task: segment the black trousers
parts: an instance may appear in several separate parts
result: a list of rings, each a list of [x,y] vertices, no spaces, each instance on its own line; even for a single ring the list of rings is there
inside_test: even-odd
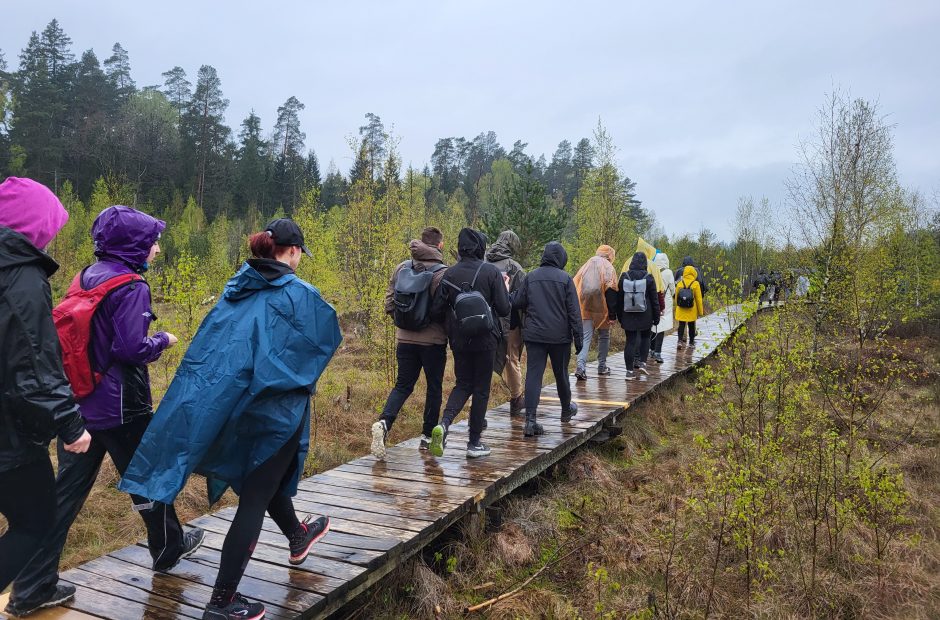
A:
[[[689,342],[693,344],[696,334],[696,322],[694,321],[689,322],[679,321],[678,324],[678,340],[681,342],[685,342],[685,338],[686,326],[688,326]]]
[[[626,343],[624,351],[624,358],[627,371],[633,370],[634,361],[638,359],[639,362],[645,363],[649,355],[651,339],[651,329],[637,331],[626,331]]]
[[[662,348],[665,336],[665,332],[658,332],[655,337],[653,337],[651,346],[651,350],[658,354],[662,352]]]
[[[562,409],[566,410],[571,401],[571,391],[569,381],[568,370],[571,354],[571,343],[555,344],[549,344],[526,341],[527,355],[527,369],[525,389],[525,398],[527,417],[531,415],[533,420],[537,413],[546,361],[550,360]]]
[[[0,539],[0,593],[8,586],[39,550],[42,542],[55,522],[56,501],[55,496],[55,478],[51,462],[47,455],[37,461],[0,473],[0,512],[8,521],[8,530]]]
[[[255,547],[262,528],[265,511],[270,515],[284,535],[289,538],[300,525],[291,498],[279,491],[284,483],[294,476],[297,466],[297,455],[304,426],[303,423],[293,436],[271,457],[248,474],[242,485],[238,507],[222,546],[219,571],[214,588],[232,592],[236,590]]]
[[[390,430],[396,419],[404,403],[412,393],[422,370],[424,370],[427,386],[425,400],[422,433],[429,438],[433,429],[438,424],[442,399],[442,385],[446,362],[446,345],[422,345],[407,343],[397,343],[396,354],[398,366],[396,383],[388,397],[380,417],[386,424],[386,428]]]
[[[149,417],[140,417],[113,429],[91,431],[92,441],[88,451],[82,455],[65,451],[61,440],[57,446],[59,472],[55,480],[56,505],[56,521],[46,532],[41,550],[15,580],[10,601],[25,606],[46,600],[58,582],[58,564],[70,528],[81,509],[95,482],[105,454],[109,455],[119,473],[123,475],[140,442],[149,422]],[[150,554],[156,564],[168,563],[180,555],[183,549],[183,531],[173,506],[157,502],[138,511],[146,526]],[[135,507],[147,506],[149,502],[146,498],[130,495]]]
[[[471,444],[477,444],[480,440],[489,399],[495,358],[495,350],[484,351],[454,352],[454,365],[456,384],[450,394],[443,412],[443,422],[449,426],[457,416],[468,400],[472,397],[469,422],[469,438]]]

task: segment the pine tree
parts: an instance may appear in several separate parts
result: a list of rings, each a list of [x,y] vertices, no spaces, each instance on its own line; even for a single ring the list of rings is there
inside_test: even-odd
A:
[[[310,149],[306,160],[305,171],[305,180],[306,190],[313,189],[319,190],[322,182],[318,158],[314,150]]]
[[[188,106],[191,94],[191,84],[186,78],[185,70],[178,65],[168,71],[161,74],[164,79],[164,93],[167,97],[174,105],[178,112],[178,124],[181,122],[184,112]]]
[[[119,100],[123,103],[136,91],[136,85],[131,76],[131,70],[128,52],[122,47],[120,43],[115,43],[112,48],[112,55],[104,61],[105,72],[115,91]]]
[[[305,161],[302,153],[306,136],[300,129],[299,113],[306,107],[296,97],[292,96],[278,109],[278,114],[271,146],[275,160],[274,173],[274,181],[278,191],[278,203],[289,212],[299,201],[304,188]]]
[[[368,161],[369,176],[376,181],[381,175],[381,165],[388,152],[386,144],[388,137],[384,126],[379,116],[371,112],[365,114],[367,124],[359,127],[359,134],[365,146]],[[350,179],[354,182],[357,179]]]
[[[67,166],[71,175],[75,189],[82,195],[88,195],[97,177],[107,173],[113,165],[116,154],[113,147],[113,129],[117,105],[116,93],[101,68],[98,59],[92,50],[86,50],[76,66],[68,119],[69,131],[66,152],[68,156]]]
[[[196,202],[202,208],[208,198],[213,198],[220,203],[221,196],[214,195],[215,184],[224,172],[222,158],[230,130],[224,123],[224,114],[229,102],[222,95],[221,82],[215,69],[208,65],[203,65],[199,69],[195,91],[183,119],[183,129],[184,149],[188,156],[188,163],[194,175],[193,185]]]
[[[348,187],[346,180],[336,167],[335,163],[331,159],[328,169],[327,174],[321,188],[320,197],[320,203],[323,209],[329,210],[336,206],[344,205],[346,202],[346,195]]]
[[[236,200],[245,207],[254,207],[264,210],[266,206],[265,200],[267,186],[270,174],[270,160],[266,155],[269,145],[262,137],[261,120],[253,110],[242,123],[235,166],[236,172]]]

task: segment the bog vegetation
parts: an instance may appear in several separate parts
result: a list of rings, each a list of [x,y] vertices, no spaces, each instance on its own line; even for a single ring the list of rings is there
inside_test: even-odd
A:
[[[573,271],[604,242],[626,257],[641,235],[677,261],[689,254],[705,269],[711,308],[742,300],[758,266],[810,278],[809,298],[747,324],[691,382],[646,406],[617,442],[581,457],[540,498],[511,500],[502,530],[444,548],[414,568],[420,578],[382,591],[375,613],[453,614],[549,566],[530,589],[493,607],[507,617],[544,613],[561,617],[707,617],[732,615],[929,617],[940,614],[935,576],[940,565],[936,517],[940,420],[936,346],[940,289],[940,220],[928,199],[898,183],[890,127],[874,104],[836,92],[827,98],[814,131],[800,147],[785,207],[757,197],[740,197],[731,241],[721,242],[705,227],[695,236],[670,236],[656,222],[655,209],[640,203],[637,186],[617,165],[616,146],[600,120],[591,137],[561,141],[551,159],[529,153],[521,140],[506,149],[493,132],[437,140],[426,167],[402,169],[395,136],[373,112],[350,140],[353,167],[340,171],[331,161],[324,172],[299,123],[303,102],[290,95],[265,124],[253,111],[234,134],[223,119],[227,104],[216,69],[204,64],[191,79],[181,66],[169,69],[161,86],[136,87],[127,51],[117,42],[102,64],[91,49],[77,56],[61,26],[54,19],[21,50],[18,63],[0,53],[0,173],[36,178],[54,188],[72,217],[49,249],[62,266],[52,285],[60,297],[74,273],[94,260],[89,228],[100,210],[115,203],[133,206],[167,220],[162,256],[149,274],[159,319],[157,327],[178,334],[182,345],[166,352],[152,372],[158,399],[201,320],[247,252],[245,237],[274,216],[291,215],[302,227],[314,256],[300,265],[300,275],[316,285],[341,315],[347,342],[319,385],[310,472],[366,452],[366,427],[394,377],[394,334],[381,306],[389,272],[406,256],[406,243],[428,225],[438,225],[453,248],[459,228],[470,224],[492,234],[511,227],[523,239],[523,265],[536,265],[543,243],[560,238],[570,250]],[[132,540],[140,533],[110,479],[97,488],[70,540],[70,564]],[[418,432],[418,418],[408,405],[399,438]],[[190,517],[206,509],[194,492],[183,498]]]

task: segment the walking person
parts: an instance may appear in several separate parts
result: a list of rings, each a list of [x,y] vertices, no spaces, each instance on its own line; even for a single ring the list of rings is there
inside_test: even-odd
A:
[[[515,416],[524,412],[524,393],[521,361],[523,349],[520,320],[518,313],[512,311],[510,317],[500,318],[501,326],[504,336],[498,345],[495,359],[494,372],[502,376],[510,392],[510,415]],[[488,250],[486,254],[487,262],[494,264],[500,272],[509,276],[509,291],[510,295],[518,291],[526,277],[525,271],[515,258],[521,252],[521,240],[511,229],[500,233],[496,241]]]
[[[68,221],[68,213],[49,188],[29,179],[9,177],[0,186],[0,351],[0,378],[4,393],[0,401],[0,513],[6,518],[7,530],[0,538],[0,593],[6,588],[37,553],[56,521],[55,477],[47,445],[57,435],[61,454],[80,454],[87,451],[91,442],[63,369],[59,342],[53,321],[51,292],[48,280],[60,266],[43,250]],[[53,583],[29,611],[62,603],[74,595],[74,587]]]
[[[642,237],[638,237],[638,239],[635,252],[641,252],[647,257],[647,270],[654,280],[661,310],[665,305],[665,288],[659,266],[654,261],[655,256],[658,254],[658,250],[651,244],[646,241]],[[647,357],[640,358],[641,351],[638,349],[635,364],[642,362],[647,362]],[[629,271],[629,264],[633,259],[632,255],[624,265],[622,272]],[[651,347],[646,352],[650,351],[652,347],[652,334],[651,336]]]
[[[458,236],[458,262],[447,270],[435,297],[432,315],[440,317],[446,315],[446,327],[450,346],[453,352],[456,384],[449,396],[443,412],[441,423],[433,429],[430,453],[441,457],[446,446],[449,427],[472,395],[469,422],[469,436],[465,452],[469,459],[490,455],[490,449],[481,440],[490,392],[497,343],[501,336],[498,318],[508,316],[511,308],[508,293],[509,278],[492,265],[483,261],[487,238],[481,231],[463,227]]]
[[[617,287],[617,277],[613,265],[616,255],[615,249],[607,245],[602,245],[597,248],[595,256],[591,257],[579,270],[573,279],[577,292],[581,315],[583,343],[578,353],[575,374],[577,381],[587,380],[586,368],[590,347],[595,331],[598,335],[598,376],[610,376],[610,370],[606,365],[610,339],[610,324],[608,307],[615,302]]]
[[[422,434],[418,449],[425,450],[429,449],[432,430],[438,424],[442,399],[442,385],[446,362],[446,336],[443,323],[431,318],[431,304],[446,270],[442,253],[444,245],[443,235],[437,227],[424,228],[420,240],[411,240],[409,247],[412,258],[399,264],[393,272],[385,298],[385,312],[392,316],[396,326],[397,379],[378,420],[372,426],[371,453],[378,459],[385,459],[387,437],[404,403],[412,393],[422,370],[425,374],[426,386]]]
[[[652,328],[660,322],[659,299],[654,279],[647,269],[647,258],[643,252],[636,252],[631,260],[628,270],[621,275],[618,285],[617,303],[615,310],[620,323],[626,333],[627,339],[624,354],[627,380],[634,378],[636,372],[648,376],[645,361],[649,353]]]
[[[677,349],[684,349],[686,342],[686,330],[688,330],[688,344],[690,348],[695,346],[696,326],[696,320],[704,314],[702,285],[699,280],[697,270],[691,263],[691,257],[685,257],[682,278],[676,282],[675,305],[675,318],[678,323],[678,338]]]
[[[148,365],[158,360],[165,349],[177,343],[174,335],[164,332],[147,335],[154,317],[149,286],[143,276],[160,251],[158,241],[166,223],[127,206],[112,206],[100,212],[91,229],[97,261],[76,275],[64,300],[54,310],[66,372],[78,401],[80,411],[92,439],[88,452],[75,454],[59,446],[56,485],[56,521],[46,533],[41,550],[16,578],[8,609],[12,615],[25,615],[55,597],[57,589],[73,587],[58,584],[58,564],[70,529],[94,485],[106,454],[120,475],[124,473],[149,424],[153,413]],[[185,532],[171,503],[150,503],[147,498],[131,494],[132,504],[146,525],[148,546],[155,571],[168,571],[199,548],[205,533],[199,528]]]
[[[653,359],[660,364],[665,363],[662,354],[662,348],[665,336],[674,326],[673,316],[674,310],[675,279],[670,267],[668,255],[660,251],[654,258],[654,264],[659,268],[663,284],[664,296],[659,299],[664,302],[659,323],[656,325],[651,347]]]
[[[561,420],[566,423],[577,413],[577,406],[572,400],[568,371],[572,342],[580,355],[585,340],[582,333],[582,316],[576,286],[570,275],[563,270],[569,257],[560,242],[552,241],[545,246],[540,265],[528,275],[522,286],[512,299],[513,309],[525,312],[527,317],[522,336],[527,350],[526,397],[526,419],[523,436],[529,437],[543,434],[543,428],[537,421],[537,413],[546,361],[550,359],[561,406]]]
[[[683,257],[682,266],[674,273],[676,282],[678,282],[682,280],[684,276],[686,267],[691,267],[696,271],[701,293],[703,297],[707,294],[708,288],[705,276],[695,265],[691,256]]]
[[[300,279],[295,272],[304,253],[309,255],[299,226],[285,217],[270,222],[264,231],[250,236],[251,257],[227,283],[221,298],[201,324],[154,418],[118,488],[170,504],[195,470],[207,477],[210,504],[215,503],[230,485],[239,497],[238,507],[222,546],[219,570],[203,620],[256,620],[264,616],[264,606],[238,594],[237,589],[259,537],[266,510],[287,539],[291,565],[303,564],[313,545],[329,531],[329,517],[299,521],[292,502],[309,447],[310,401],[318,380],[342,340],[336,313],[313,286]]]

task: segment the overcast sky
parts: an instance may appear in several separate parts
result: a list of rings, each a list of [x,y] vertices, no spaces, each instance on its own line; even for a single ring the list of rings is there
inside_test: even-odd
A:
[[[331,159],[345,172],[353,161],[345,137],[356,132],[366,112],[375,112],[399,137],[404,163],[423,167],[439,137],[475,135],[493,129],[507,150],[517,138],[529,143],[528,153],[550,157],[560,140],[589,137],[600,117],[618,146],[621,169],[637,183],[638,196],[670,235],[710,228],[726,239],[739,195],[751,194],[781,205],[786,199],[783,183],[797,157],[797,142],[812,131],[817,110],[834,86],[879,103],[895,130],[896,161],[902,182],[932,197],[940,188],[940,2],[795,2],[766,3],[533,1],[421,2],[316,2],[162,0],[158,2],[5,0],[0,28],[0,45],[13,69],[31,31],[57,17],[79,53],[93,47],[102,61],[116,40],[128,49],[137,86],[161,83],[161,72],[179,64],[193,80],[201,63],[217,68],[229,105],[228,120],[234,131],[252,108],[270,131],[279,105],[294,94],[306,105],[301,124],[325,171]]]

